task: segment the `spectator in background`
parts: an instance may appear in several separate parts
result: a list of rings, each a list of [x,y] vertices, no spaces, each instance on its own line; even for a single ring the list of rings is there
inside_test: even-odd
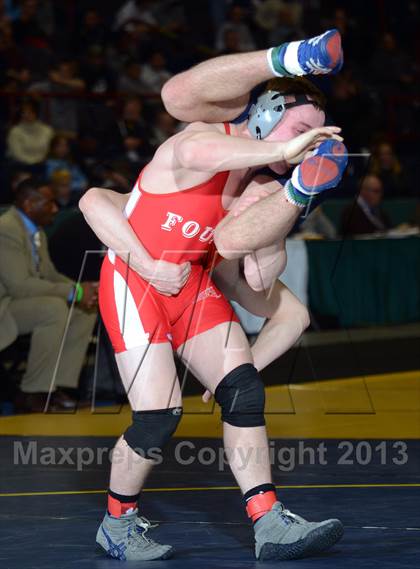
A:
[[[15,205],[0,217],[0,279],[10,300],[8,308],[17,326],[19,334],[32,334],[31,346],[26,370],[15,405],[18,412],[42,412],[50,396],[50,410],[74,410],[76,402],[64,392],[63,388],[76,389],[87,348],[96,319],[97,288],[96,283],[84,282],[79,285],[56,270],[49,255],[44,227],[52,222],[57,210],[52,191],[44,182],[29,179],[22,182],[16,189]],[[76,302],[63,347],[55,382],[52,382],[63,336],[66,329],[69,312],[68,303],[75,297]]]
[[[104,187],[123,192],[131,190],[130,183],[126,177],[114,167],[113,161],[124,152],[123,138],[116,129],[116,121],[114,120],[112,127],[112,131],[108,135],[112,135],[113,143],[112,149],[108,148],[104,148],[104,144],[100,137],[98,138],[93,132],[86,132],[82,133],[78,141],[78,161],[82,166],[88,177],[90,186]]]
[[[30,65],[32,73],[36,76],[42,74],[46,66],[48,66],[51,60],[51,49],[49,39],[46,32],[42,25],[42,19],[40,16],[40,2],[37,0],[23,0],[20,6],[20,13],[13,23],[13,33],[14,39],[28,65]]]
[[[125,140],[129,137],[134,138],[139,140],[139,150],[143,156],[151,157],[152,151],[150,143],[151,134],[148,125],[142,116],[143,110],[143,102],[137,97],[129,97],[124,104],[121,117],[117,123],[119,143],[120,150],[123,150]]]
[[[13,22],[17,22],[21,21],[26,22],[30,20],[37,22],[43,32],[48,35],[53,34],[55,25],[55,15],[53,5],[54,0],[2,0],[7,12],[7,17]]]
[[[125,193],[131,191],[132,187],[129,179],[116,168],[118,164],[115,167],[113,163],[110,164],[108,163],[103,166],[101,173],[101,183],[100,187],[114,190],[121,193]]]
[[[92,186],[101,186],[101,171],[102,153],[97,138],[89,132],[81,133],[79,140],[78,141],[78,160],[84,172],[86,172],[89,183]]]
[[[61,210],[70,207],[75,206],[80,198],[80,194],[76,196],[72,195],[71,184],[71,175],[69,171],[64,169],[59,170],[54,170],[49,179],[50,186],[55,200]]]
[[[163,85],[172,75],[166,68],[166,60],[164,55],[160,52],[154,52],[143,66],[141,73],[141,80],[145,86],[146,92],[160,94]]]
[[[391,144],[387,142],[381,142],[374,148],[371,159],[369,173],[379,177],[383,186],[385,198],[396,197],[400,197],[409,194],[409,184],[404,173],[400,162]]]
[[[371,62],[371,75],[376,87],[388,94],[396,94],[409,87],[414,83],[413,66],[410,58],[398,48],[395,36],[389,32],[383,35],[380,46],[374,51]]]
[[[9,67],[6,72],[6,78],[7,82],[4,86],[4,89],[9,92],[16,92],[20,93],[24,92],[28,89],[32,82],[32,75],[30,69],[26,66],[18,66],[14,67]]]
[[[11,22],[0,14],[0,90],[11,93],[19,90],[19,80],[24,77],[20,70],[24,67],[25,63],[21,54],[13,39]],[[2,97],[0,107],[0,157],[6,155],[6,141],[7,127],[10,123],[10,119],[14,114],[16,102],[11,98]],[[0,1],[0,13],[1,11],[1,0]]]
[[[302,12],[303,12],[301,3],[294,2],[286,3],[280,0],[267,0],[258,3],[256,7],[255,20],[259,28],[267,32],[267,38],[266,42],[270,45],[279,45],[287,41],[293,41],[304,36],[304,33],[301,27]]]
[[[24,60],[14,40],[12,26],[9,20],[0,17],[0,86],[4,89],[8,79],[8,70],[16,70],[24,66]]]
[[[100,13],[95,8],[89,8],[83,13],[80,30],[78,32],[75,44],[75,49],[82,54],[93,46],[98,46],[103,48],[105,46],[108,34],[101,17]]]
[[[224,31],[223,41],[224,39],[224,49],[217,55],[226,55],[233,54],[241,52],[240,45],[240,39],[238,34],[236,30],[228,29]]]
[[[363,145],[367,144],[375,125],[375,118],[373,106],[371,101],[351,72],[343,70],[340,74],[334,77],[332,81],[332,91],[328,106],[328,110],[335,124],[339,124],[342,129],[348,147],[352,149],[358,149]]]
[[[106,57],[109,67],[113,70],[115,74],[120,75],[124,70],[126,63],[131,60],[137,60],[143,62],[151,52],[156,49],[156,45],[153,45],[153,36],[150,27],[144,22],[133,22],[125,25],[123,29],[117,34],[112,43],[108,44],[106,51]]]
[[[85,59],[83,64],[81,67],[81,76],[85,84],[87,91],[93,93],[111,93],[115,91],[116,83],[113,71],[107,65],[103,49],[100,45],[90,45],[87,50]]]
[[[15,200],[15,194],[17,186],[24,180],[30,178],[32,175],[29,170],[18,169],[10,172],[7,178],[6,184],[0,188],[0,204],[9,204]]]
[[[12,193],[13,199],[10,201],[14,201],[15,197],[15,193],[17,188],[21,182],[31,177],[31,173],[29,171],[23,170],[17,170],[12,173],[10,180],[10,186]]]
[[[150,156],[144,156],[141,151],[142,144],[143,140],[129,135],[123,139],[122,152],[113,160],[111,161],[111,165],[115,172],[117,172],[126,179],[129,186],[132,187],[137,179],[140,170],[147,164],[150,159]]]
[[[183,2],[171,0],[127,0],[117,13],[115,21],[114,29],[119,30],[127,24],[135,22],[143,22],[147,24],[152,28],[159,28],[159,30],[168,33],[178,33],[184,29],[185,19],[185,8]]]
[[[148,89],[142,78],[142,68],[140,62],[136,60],[130,60],[125,63],[124,69],[119,78],[118,87],[119,92],[126,94],[133,94],[138,95],[147,93]]]
[[[208,3],[209,13],[209,17],[211,21],[213,30],[218,31],[226,20],[227,4],[226,0],[213,0]]]
[[[0,19],[6,19],[12,21],[18,17],[19,13],[19,8],[13,0],[0,0]]]
[[[350,60],[354,60],[359,61],[367,56],[364,48],[366,44],[365,44],[363,35],[363,23],[355,22],[348,14],[345,8],[339,7],[334,10],[330,26],[339,30],[342,38],[343,51]]]
[[[15,40],[19,45],[34,46],[38,47],[41,45],[46,48],[48,47],[47,37],[45,32],[41,27],[38,18],[39,0],[22,0],[20,7],[20,13],[13,23],[13,33]]]
[[[43,30],[49,38],[53,37],[57,28],[56,12],[54,4],[55,4],[55,0],[38,0],[37,13],[37,17],[39,24]],[[60,35],[62,35],[62,31],[60,29]]]
[[[43,93],[47,92],[58,96],[50,98],[49,105],[49,114],[51,123],[55,129],[74,137],[78,130],[78,117],[79,95],[85,90],[85,83],[82,78],[78,76],[78,66],[76,60],[64,59],[54,66],[49,73],[49,79],[32,85],[31,91]],[[75,95],[74,99],[71,95]]]
[[[276,24],[269,34],[268,39],[269,45],[280,45],[285,42],[290,41],[295,41],[296,39],[304,37],[304,32],[300,25],[301,10],[296,9],[296,5],[288,5],[286,4],[281,7],[276,20]]]
[[[228,45],[226,43],[226,33],[233,31],[236,33],[238,40],[238,51],[252,51],[256,49],[256,44],[249,26],[246,22],[245,19],[246,14],[243,8],[239,5],[234,4],[230,9],[227,21],[222,25],[218,32],[216,39],[216,44],[215,46],[217,51],[223,53],[228,49]]]
[[[31,100],[23,102],[21,109],[18,123],[10,129],[7,137],[8,155],[17,165],[21,165],[34,172],[38,172],[47,155],[50,144],[54,134],[53,128],[39,120],[38,104]]]
[[[342,214],[341,227],[341,233],[345,236],[352,236],[360,234],[371,234],[384,232],[392,226],[388,217],[381,207],[381,203],[383,198],[383,186],[381,181],[377,176],[370,174],[363,179],[361,186],[360,193],[355,203],[350,205],[345,208]]]
[[[159,23],[153,12],[153,0],[127,0],[116,14],[115,23],[114,27],[117,31],[128,23],[134,21],[143,21],[151,26],[158,26]]]
[[[69,173],[70,177],[70,189],[75,195],[74,200],[79,196],[80,198],[81,193],[87,189],[88,181],[86,177],[80,168],[75,162],[72,156],[70,144],[67,136],[57,135],[51,140],[49,155],[46,164],[45,174],[47,179],[51,179],[54,172],[58,170],[63,170]]]
[[[127,129],[128,132],[137,131],[139,130],[144,131],[148,129],[148,125],[143,116],[144,108],[142,99],[137,96],[130,96],[125,99],[121,114],[121,118],[119,121],[120,129]]]
[[[177,130],[179,124],[177,120],[171,115],[163,109],[162,109],[157,112],[153,125],[152,132],[152,138],[151,140],[153,148],[156,149],[166,140],[175,134]]]
[[[118,189],[124,189],[124,185],[131,188],[138,176],[139,172],[150,159],[153,153],[150,131],[142,116],[143,106],[142,101],[137,97],[130,97],[125,101],[120,119],[117,123],[117,132],[114,138],[117,142],[114,157],[110,162],[111,170],[108,171],[107,179],[105,182],[107,188],[116,184]],[[118,175],[119,179],[115,176]]]

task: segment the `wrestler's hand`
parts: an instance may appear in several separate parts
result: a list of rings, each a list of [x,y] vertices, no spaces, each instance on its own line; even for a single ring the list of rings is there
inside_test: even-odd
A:
[[[321,127],[312,129],[288,141],[283,143],[283,159],[292,164],[299,164],[304,158],[306,153],[318,147],[324,140],[331,139],[341,141],[344,139],[337,133],[341,132],[341,128],[333,126],[329,126],[327,127]]]
[[[191,264],[187,262],[180,264],[173,263],[162,260],[152,260],[140,273],[141,277],[147,281],[159,292],[164,295],[169,296],[178,294],[187,281],[191,270]]]

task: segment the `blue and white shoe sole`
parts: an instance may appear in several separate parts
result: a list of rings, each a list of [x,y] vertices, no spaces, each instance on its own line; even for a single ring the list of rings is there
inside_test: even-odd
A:
[[[306,73],[322,74],[329,73],[334,74],[340,71],[343,65],[343,54],[341,44],[341,37],[338,29],[332,29],[319,36],[303,41],[298,48],[298,60],[299,64]]]
[[[333,188],[338,184],[342,177],[348,161],[348,156],[346,148],[343,143],[333,140],[327,140],[322,143],[313,156],[303,161],[301,165],[294,169],[291,180],[292,184],[296,190],[306,195],[316,195],[326,190]]]

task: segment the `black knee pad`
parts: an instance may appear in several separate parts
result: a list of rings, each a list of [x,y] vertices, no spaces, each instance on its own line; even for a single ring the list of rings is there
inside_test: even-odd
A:
[[[182,407],[145,411],[133,411],[132,416],[133,422],[127,429],[124,434],[124,438],[129,446],[138,454],[146,458],[155,458],[156,449],[163,449],[175,431],[178,425],[182,415]],[[155,453],[149,452],[155,448]]]
[[[251,364],[247,363],[239,366],[233,370],[220,382],[215,391],[215,399],[221,408],[222,414],[222,421],[226,422],[234,426],[243,427],[253,427],[265,425],[264,413],[265,401],[265,394],[264,385],[255,367]]]

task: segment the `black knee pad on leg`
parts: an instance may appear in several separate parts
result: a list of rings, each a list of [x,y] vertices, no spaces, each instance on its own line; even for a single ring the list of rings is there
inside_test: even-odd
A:
[[[265,399],[265,394],[264,385],[255,367],[251,364],[247,363],[239,366],[233,370],[220,382],[215,391],[215,399],[221,408],[222,414],[222,421],[238,427],[253,427],[265,425],[264,415]]]
[[[133,411],[132,416],[133,422],[127,429],[124,434],[124,438],[129,446],[138,454],[146,458],[155,458],[156,454],[156,449],[163,449],[175,431],[178,425],[182,415],[182,407],[145,411]],[[153,448],[155,452],[151,452]]]

